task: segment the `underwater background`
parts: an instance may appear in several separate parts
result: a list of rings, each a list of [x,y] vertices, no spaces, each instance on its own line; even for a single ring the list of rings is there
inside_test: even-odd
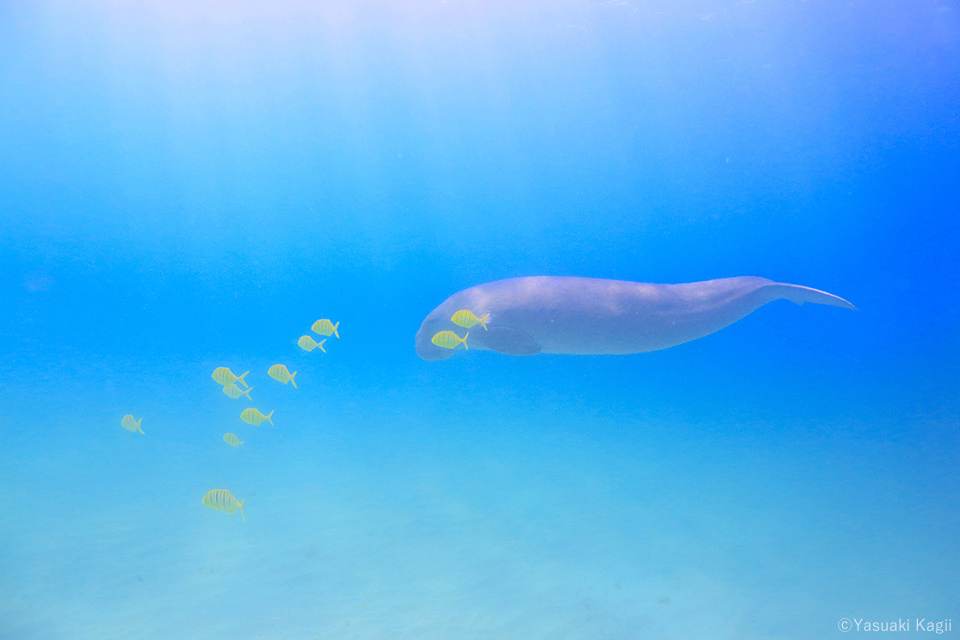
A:
[[[960,72],[960,3],[956,0],[754,0],[413,0],[286,2],[56,1],[0,2],[0,638],[9,640],[219,638],[818,639],[862,634],[859,621],[888,621],[936,622],[945,637],[960,636]],[[523,275],[571,275],[672,284],[748,274],[822,289],[850,300],[860,311],[776,301],[714,335],[662,351],[626,356],[512,356],[470,350],[440,363],[419,360],[412,339],[424,317],[452,293],[484,282]],[[210,374],[220,365],[246,375],[252,400],[227,398]],[[322,352],[301,350],[296,342],[321,317],[341,324]],[[226,489],[243,502],[243,518],[201,504],[211,489]],[[297,389],[266,376],[276,362],[296,372]],[[252,406],[272,415],[273,424],[246,425],[239,413]],[[125,414],[141,419],[143,434],[120,428]],[[245,442],[234,449],[222,440],[228,431]]]

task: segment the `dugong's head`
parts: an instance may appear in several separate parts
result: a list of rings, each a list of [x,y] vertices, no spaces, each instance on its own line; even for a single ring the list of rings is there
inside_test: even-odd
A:
[[[423,360],[442,360],[450,357],[454,354],[453,350],[439,347],[432,343],[431,339],[438,332],[451,329],[455,325],[450,321],[449,314],[445,314],[446,302],[429,314],[424,320],[415,338],[415,344],[417,355]]]

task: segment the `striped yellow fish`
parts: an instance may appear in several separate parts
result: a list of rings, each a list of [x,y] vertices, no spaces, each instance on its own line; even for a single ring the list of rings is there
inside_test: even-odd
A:
[[[323,344],[326,340],[321,340],[318,344],[311,336],[305,335],[300,337],[297,343],[300,348],[309,352],[318,347],[325,353],[325,350]]]
[[[137,432],[139,431],[142,435],[144,432],[140,426],[142,419],[136,421],[132,415],[129,414],[124,416],[121,420],[121,426],[126,429],[132,432]]]
[[[269,376],[278,381],[285,384],[288,382],[292,383],[293,387],[297,388],[294,378],[297,372],[296,371],[291,374],[284,364],[275,364],[269,368],[268,373]]]
[[[232,373],[230,369],[226,367],[217,367],[212,374],[212,378],[217,382],[223,386],[226,386],[238,382],[242,383],[245,387],[249,387],[243,379],[249,372],[249,371],[238,377]]]
[[[236,447],[243,444],[243,441],[239,440],[238,436],[232,433],[227,433],[223,435],[223,439],[229,446]]]
[[[243,395],[245,395],[251,402],[252,400],[249,394],[252,388],[242,389],[235,383],[232,383],[223,387],[223,393],[233,399],[237,399]]]
[[[273,425],[271,417],[273,413],[273,410],[267,415],[262,414],[257,408],[248,408],[241,412],[241,419],[249,424],[257,426],[265,420],[269,421],[271,425]]]
[[[489,317],[489,312],[481,318],[479,318],[470,310],[458,310],[451,318],[452,322],[464,328],[470,328],[479,322],[485,330],[487,329],[486,322]]]
[[[311,328],[316,334],[327,336],[333,335],[339,339],[338,329],[339,323],[334,324],[328,319],[320,319],[313,324]]]
[[[230,491],[221,489],[217,489],[210,491],[203,496],[202,503],[210,508],[228,513],[234,513],[238,508],[245,523],[245,517],[242,510],[243,501],[237,501]]]
[[[468,332],[462,339],[452,331],[441,331],[434,335],[431,340],[432,343],[440,347],[450,349],[454,349],[461,344],[468,350],[466,340],[469,334]]]

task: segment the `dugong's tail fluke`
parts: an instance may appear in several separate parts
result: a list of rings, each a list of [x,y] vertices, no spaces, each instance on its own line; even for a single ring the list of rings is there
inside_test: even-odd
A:
[[[781,283],[773,283],[766,288],[774,295],[773,299],[787,299],[799,305],[807,302],[834,306],[854,310],[858,310],[855,306],[846,300],[838,296],[822,291],[808,287],[797,285]]]

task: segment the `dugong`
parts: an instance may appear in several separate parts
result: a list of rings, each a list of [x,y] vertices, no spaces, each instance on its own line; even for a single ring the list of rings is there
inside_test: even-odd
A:
[[[799,285],[779,283],[761,277],[736,277],[681,284],[654,284],[576,277],[535,276],[506,279],[475,286],[452,295],[425,318],[415,338],[416,353],[424,360],[447,359],[456,351],[433,344],[430,339],[440,331],[455,331],[461,338],[469,331],[465,350],[489,350],[512,355],[532,355],[540,353],[593,355],[602,354],[630,354],[664,349],[709,335],[737,321],[763,305],[778,299],[786,299],[801,305],[806,302],[856,309],[851,303],[835,295]],[[453,323],[451,317],[459,310],[471,310],[478,318],[489,314],[485,330],[479,323],[467,329]]]

